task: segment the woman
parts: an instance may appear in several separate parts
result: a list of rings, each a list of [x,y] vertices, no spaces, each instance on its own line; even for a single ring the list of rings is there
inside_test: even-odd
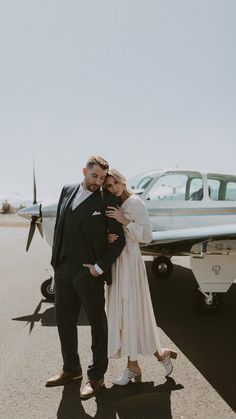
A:
[[[126,241],[125,248],[112,267],[112,285],[108,287],[107,294],[108,342],[108,358],[128,357],[128,363],[123,375],[112,382],[117,385],[127,385],[132,379],[136,382],[141,382],[141,371],[137,359],[137,355],[153,355],[161,362],[165,369],[165,376],[171,375],[173,366],[170,358],[177,358],[177,353],[168,349],[163,349],[161,345],[152,305],[145,266],[139,247],[140,242],[149,243],[152,239],[152,229],[148,217],[146,206],[140,198],[127,189],[126,180],[122,174],[115,169],[111,169],[108,173],[105,183],[106,189],[120,199],[120,208],[109,207],[105,214],[123,224]],[[108,234],[110,243],[116,239],[115,234]]]

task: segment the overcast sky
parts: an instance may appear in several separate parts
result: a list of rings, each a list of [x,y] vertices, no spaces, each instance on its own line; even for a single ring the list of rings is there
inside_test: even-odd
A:
[[[236,173],[236,0],[31,0],[0,0],[0,183],[0,194],[18,193],[25,195],[32,195],[32,161],[35,160],[38,194],[40,199],[57,198],[62,185],[82,180],[81,170],[90,154],[100,154],[109,160],[112,166],[118,168],[128,177],[147,170],[166,167],[180,167]]]

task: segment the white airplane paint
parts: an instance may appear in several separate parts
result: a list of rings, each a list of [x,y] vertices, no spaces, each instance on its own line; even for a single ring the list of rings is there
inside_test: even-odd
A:
[[[220,296],[228,290],[236,277],[236,176],[216,173],[202,173],[195,171],[175,169],[173,170],[159,170],[145,173],[133,179],[129,182],[135,193],[139,194],[146,204],[153,230],[153,239],[152,243],[140,246],[143,254],[157,256],[152,265],[153,273],[160,277],[168,277],[172,271],[172,265],[170,258],[175,255],[190,255],[190,265],[198,284],[197,301],[199,309],[204,312],[215,312],[222,306]],[[34,204],[18,212],[20,216],[31,219],[31,225],[27,245],[28,250],[36,226],[41,230],[40,225],[50,246],[52,245],[57,205],[43,206],[36,203],[36,187],[34,178]],[[50,295],[54,292],[50,281],[49,287]]]

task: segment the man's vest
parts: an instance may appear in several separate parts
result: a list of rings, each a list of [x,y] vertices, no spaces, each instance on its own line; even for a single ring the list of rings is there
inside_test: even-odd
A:
[[[62,238],[61,248],[60,255],[60,260],[64,255],[69,263],[90,263],[92,264],[96,262],[89,249],[83,232],[83,224],[91,205],[91,196],[86,199],[78,206],[72,211],[72,201],[66,211],[63,225]]]

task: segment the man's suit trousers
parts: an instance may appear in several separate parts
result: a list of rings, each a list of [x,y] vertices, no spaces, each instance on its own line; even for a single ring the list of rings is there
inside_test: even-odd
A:
[[[81,367],[78,352],[78,339],[77,324],[81,306],[82,303],[85,310],[91,327],[93,360],[87,371],[89,379],[97,380],[103,378],[108,365],[107,352],[107,321],[105,312],[104,283],[101,277],[93,277],[90,273],[89,269],[77,264],[70,264],[64,257],[59,263],[55,270],[55,304],[57,325],[61,344],[62,355],[64,364],[62,369],[67,372],[74,372],[79,371]]]

